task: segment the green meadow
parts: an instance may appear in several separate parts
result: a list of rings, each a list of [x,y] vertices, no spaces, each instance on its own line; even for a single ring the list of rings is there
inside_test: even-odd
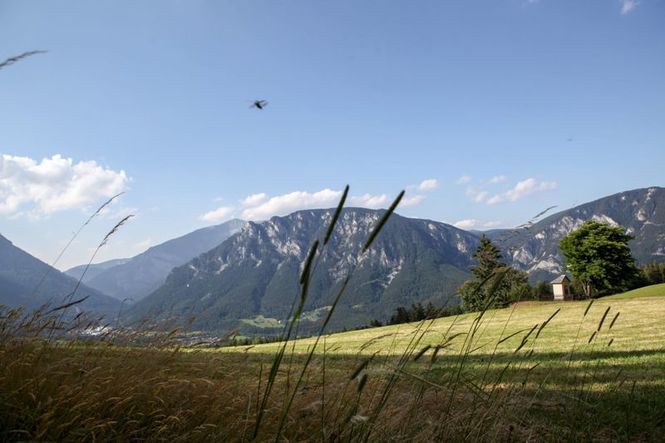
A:
[[[0,346],[0,440],[111,441],[494,441],[662,441],[665,424],[665,285],[657,285],[592,301],[523,302],[504,309],[322,336],[312,354],[315,338],[292,340],[283,348],[281,343],[223,348],[181,348],[166,335],[143,346],[128,345],[120,336],[98,344],[20,338],[6,332],[16,325],[4,316]],[[285,349],[280,365],[272,371],[278,350]]]
[[[665,284],[659,284],[595,300],[585,316],[589,301],[536,302],[532,301],[518,303],[509,308],[486,311],[476,334],[474,354],[512,354],[524,336],[533,326],[540,325],[556,312],[537,338],[529,340],[528,349],[538,354],[547,353],[569,354],[572,350],[587,352],[630,352],[654,350],[665,347]],[[478,313],[470,313],[454,317],[441,318],[421,323],[403,324],[325,335],[326,351],[331,354],[402,354],[416,333],[423,334],[419,341],[422,346],[442,344],[449,337],[457,335],[440,355],[457,354]],[[272,344],[242,347],[243,351],[263,353],[274,351],[278,345]],[[295,342],[295,352],[306,352],[316,339],[302,339]],[[514,334],[514,336],[497,345],[497,341]],[[606,319],[598,332],[598,326],[604,315]],[[610,322],[618,315],[610,330]],[[595,333],[591,344],[586,342]]]

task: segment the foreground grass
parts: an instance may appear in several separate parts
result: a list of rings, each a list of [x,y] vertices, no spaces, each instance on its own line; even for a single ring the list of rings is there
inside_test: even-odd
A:
[[[287,441],[334,441],[533,440],[662,441],[665,429],[665,297],[612,297],[595,301],[589,309],[589,302],[522,303],[508,309],[486,312],[481,322],[472,314],[409,325],[399,325],[324,336],[287,413],[283,437]],[[251,441],[261,396],[277,344],[217,350],[176,349],[166,342],[148,348],[132,348],[112,343],[91,346],[80,343],[4,338],[0,343],[0,441],[24,440]],[[312,339],[294,341],[277,375],[257,441],[272,441]]]

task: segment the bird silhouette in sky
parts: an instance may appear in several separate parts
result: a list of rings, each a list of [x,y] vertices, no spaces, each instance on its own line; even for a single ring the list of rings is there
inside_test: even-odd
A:
[[[255,108],[259,110],[263,110],[268,104],[269,103],[265,100],[255,100],[250,107],[251,108]]]

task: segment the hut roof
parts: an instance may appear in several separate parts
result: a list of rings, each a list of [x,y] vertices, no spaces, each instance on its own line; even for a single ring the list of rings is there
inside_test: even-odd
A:
[[[565,275],[561,275],[555,279],[551,281],[551,284],[560,284],[566,281],[570,282],[569,278]]]

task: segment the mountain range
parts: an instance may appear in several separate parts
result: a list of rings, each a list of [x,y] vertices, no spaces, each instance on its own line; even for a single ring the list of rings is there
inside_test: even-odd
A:
[[[481,235],[486,234],[501,248],[506,262],[528,272],[532,281],[549,280],[565,271],[563,259],[558,248],[559,240],[587,220],[594,219],[623,226],[636,238],[629,244],[638,264],[654,261],[665,261],[665,188],[653,187],[619,193],[538,219],[514,229],[499,229],[483,232],[468,232],[444,223],[393,215],[367,254],[361,257],[359,249],[383,211],[355,208],[345,209],[328,246],[322,251],[315,269],[301,329],[314,329],[329,308],[342,280],[351,269],[355,270],[331,326],[335,329],[363,325],[373,319],[386,320],[397,306],[431,302],[439,306],[459,303],[454,289],[468,277],[473,253]],[[234,220],[220,225],[202,229],[153,247],[136,257],[92,265],[87,271],[82,286],[104,300],[103,293],[120,300],[137,301],[125,310],[129,319],[174,317],[181,320],[192,320],[195,329],[218,331],[237,327],[249,334],[266,334],[280,329],[299,290],[298,277],[309,247],[315,238],[321,238],[330,220],[332,210],[307,210],[259,223]],[[35,279],[8,278],[15,274],[7,264],[8,241],[0,242],[0,262],[5,272],[0,272],[0,303],[35,305],[29,294]],[[80,278],[82,266],[66,271],[71,277]],[[52,276],[64,277],[54,270]]]
[[[369,323],[372,319],[386,320],[396,307],[418,302],[431,302],[438,306],[459,303],[454,293],[457,286],[469,276],[468,271],[473,262],[471,256],[482,234],[463,231],[447,224],[393,215],[366,257],[359,259],[359,249],[382,211],[352,208],[344,212],[329,247],[322,253],[320,262],[314,274],[305,316],[313,328],[329,307],[340,282],[352,266],[358,266],[340,306],[332,328],[351,327]],[[259,333],[271,328],[278,328],[289,312],[293,298],[298,292],[298,276],[308,248],[315,238],[321,238],[331,214],[330,210],[310,210],[272,219],[263,223],[248,223],[244,229],[212,250],[173,270],[163,285],[131,309],[132,317],[172,317],[193,320],[195,328],[214,330],[240,326],[242,330]],[[563,258],[558,248],[558,241],[590,218],[625,227],[636,238],[629,244],[638,264],[665,260],[665,189],[653,187],[619,193],[536,220],[516,229],[494,230],[486,233],[502,250],[506,262],[529,273],[532,281],[548,281],[564,272]]]
[[[87,285],[119,300],[138,301],[152,292],[162,285],[170,271],[174,268],[184,264],[199,255],[217,246],[234,233],[238,232],[245,222],[238,220],[231,220],[221,224],[200,229],[150,248],[134,257],[127,259],[113,260],[93,265],[86,271],[83,282]],[[64,272],[72,277],[79,278],[82,274],[85,266],[77,266]]]
[[[366,255],[360,255],[361,247],[384,211],[350,208],[342,212],[328,246],[322,250],[318,264],[313,273],[305,317],[315,324],[331,305],[339,286],[351,269],[356,271],[348,286],[333,327],[341,327],[365,324],[372,318],[386,318],[396,307],[416,302],[431,302],[438,305],[455,304],[454,289],[469,277],[468,269],[472,262],[470,253],[478,244],[478,237],[447,224],[427,220],[411,219],[395,215],[390,218]],[[332,216],[332,210],[300,211],[284,217],[274,217],[263,223],[248,223],[241,231],[210,251],[173,270],[164,285],[134,306],[130,313],[137,319],[141,317],[176,317],[182,319],[194,318],[193,327],[199,329],[226,329],[239,322],[248,327],[256,326],[266,319],[282,320],[288,316],[294,296],[299,290],[298,277],[310,245],[315,238],[322,238]],[[302,328],[309,326],[304,322]]]

